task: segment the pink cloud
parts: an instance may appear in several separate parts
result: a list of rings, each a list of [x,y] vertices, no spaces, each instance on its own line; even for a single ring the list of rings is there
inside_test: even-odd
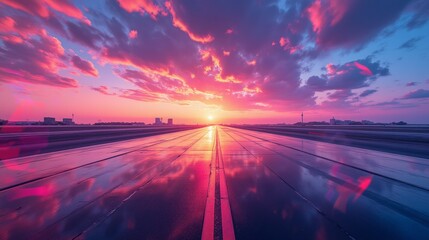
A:
[[[59,75],[57,72],[61,69],[66,68],[67,64],[67,58],[64,53],[64,49],[58,39],[47,34],[46,31],[41,31],[41,35],[36,35],[21,42],[13,42],[5,41],[3,46],[1,47],[0,60],[0,81],[9,82],[13,82],[17,81],[38,84],[42,84],[61,87],[77,87],[77,81],[73,79]]]
[[[82,59],[79,56],[75,55],[73,56],[72,56],[71,60],[73,64],[73,66],[80,70],[82,73],[96,77],[98,76],[98,72],[96,68],[94,66],[92,62]]]
[[[138,33],[137,30],[131,30],[128,35],[130,39],[134,39],[137,38]]]
[[[43,31],[32,18],[25,16],[6,16],[0,18],[0,35],[5,39],[11,39],[16,42],[18,38],[27,38],[35,34],[39,34]]]
[[[354,64],[357,68],[361,70],[360,72],[362,75],[371,76],[373,75],[372,71],[369,68],[362,64],[356,61],[355,63],[354,61]]]
[[[150,15],[154,20],[158,14],[162,13],[162,9],[158,6],[151,0],[117,0],[122,8],[128,12],[135,12],[146,13]]]
[[[208,43],[213,41],[214,40],[213,36],[209,34],[204,36],[200,36],[190,31],[187,25],[177,16],[176,12],[171,3],[171,2],[168,1],[164,3],[166,7],[172,16],[173,25],[178,28],[184,32],[186,32],[190,38],[194,41],[202,43]]]
[[[285,47],[285,46],[290,44],[290,43],[289,39],[285,38],[286,37],[281,37],[279,41],[280,46]]]
[[[0,32],[10,32],[15,30],[15,25],[16,23],[14,19],[8,16],[5,16],[0,18]]]
[[[24,1],[6,0],[0,0],[0,2],[19,10],[45,18],[51,17],[50,7],[51,8],[70,17],[81,20],[87,24],[91,24],[89,20],[84,16],[80,9],[75,6],[67,0],[60,1],[54,0],[28,0]]]
[[[296,46],[292,45],[291,40],[290,42],[289,38],[281,37],[279,41],[279,44],[284,50],[289,51],[290,54],[292,54],[296,52],[302,48],[302,47],[298,45]],[[272,46],[274,46],[273,43]]]
[[[341,65],[327,64],[326,69],[327,74],[324,74],[320,76],[314,76],[310,77],[307,81],[307,86],[318,91],[334,90],[339,90],[356,89],[369,86],[377,77],[381,76],[385,76],[389,74],[389,69],[383,66],[378,62],[374,62],[369,58],[351,62]]]
[[[68,16],[76,19],[81,20],[90,26],[91,22],[83,15],[82,11],[67,0],[57,1],[59,0],[45,0],[46,4],[57,11],[62,13]]]

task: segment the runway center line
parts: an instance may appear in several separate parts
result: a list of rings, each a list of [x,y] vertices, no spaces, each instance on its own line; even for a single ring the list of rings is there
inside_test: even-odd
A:
[[[235,236],[233,223],[227,188],[226,182],[221,148],[218,131],[216,126],[215,142],[212,153],[212,158],[210,166],[210,172],[209,187],[207,197],[204,219],[203,225],[202,240],[224,239],[231,240],[235,240]]]

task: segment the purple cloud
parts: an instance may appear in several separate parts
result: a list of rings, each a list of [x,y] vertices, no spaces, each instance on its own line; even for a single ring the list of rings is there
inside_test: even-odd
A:
[[[18,41],[14,40],[5,40],[4,38],[3,44],[0,48],[0,81],[7,82],[13,82],[17,81],[37,84],[41,84],[62,87],[77,87],[77,81],[71,78],[61,76],[57,72],[61,69],[66,67],[67,59],[60,41],[56,38],[49,35],[44,30],[38,35],[34,35],[28,38],[17,37]]]
[[[310,77],[307,81],[307,86],[317,91],[321,91],[339,89],[356,89],[369,86],[377,77],[381,76],[385,76],[389,74],[389,69],[381,65],[380,62],[373,62],[370,58],[366,58],[341,65],[328,64],[326,68],[326,74],[319,76],[314,76]]]
[[[423,38],[420,37],[416,37],[412,38],[408,40],[399,46],[400,49],[411,49],[415,48],[416,44]]]
[[[324,49],[336,47],[348,47],[359,46],[367,42],[374,37],[384,28],[395,21],[406,7],[412,1],[406,0],[380,0],[376,1],[370,0],[348,1],[326,0],[314,0],[312,4],[306,9],[306,13],[312,25],[312,28],[315,35],[318,46]]]
[[[358,96],[363,97],[365,97],[373,94],[378,91],[375,89],[368,89],[364,91]]]
[[[77,14],[79,9],[68,1],[61,2],[71,11],[57,9],[51,3],[30,0],[29,4],[36,4],[33,10],[26,10],[10,1],[6,10],[0,10],[10,18],[0,17],[0,22],[4,49],[11,48],[13,44],[25,47],[30,36],[39,34],[42,30],[38,24],[42,24],[61,38],[85,48],[102,66],[109,65],[108,69],[115,69],[113,73],[134,85],[135,89],[115,89],[115,95],[140,101],[166,101],[184,104],[188,101],[198,101],[209,104],[215,104],[229,110],[262,109],[281,111],[314,107],[316,93],[331,90],[332,94],[327,96],[330,104],[347,105],[358,98],[372,94],[377,90],[367,90],[357,95],[352,90],[370,86],[378,77],[388,75],[390,68],[370,58],[362,59],[342,64],[332,63],[327,65],[323,74],[305,79],[300,78],[305,68],[302,63],[317,56],[325,49],[361,46],[377,36],[380,31],[395,21],[403,11],[411,11],[407,0],[380,1],[358,0],[345,1],[327,0],[287,1],[281,4],[275,0],[200,1],[196,0],[156,1],[146,0],[136,1],[122,0],[106,2],[102,11],[89,7],[83,12],[91,18],[91,24],[70,15],[73,11]],[[69,64],[89,75],[97,77],[99,73],[92,63],[77,56],[52,53],[50,60],[56,63],[44,66],[57,66],[40,74],[42,70],[28,64],[24,68],[28,74],[50,76],[43,81],[57,77],[57,82],[68,82],[57,74]],[[106,85],[91,89],[106,95],[112,94]],[[14,77],[2,78],[12,82],[18,80],[21,73],[15,73]],[[8,71],[17,70],[19,65],[7,66]],[[47,9],[47,14],[38,13],[39,9]],[[26,28],[25,22],[37,26]],[[36,62],[40,57],[30,58],[31,62]],[[20,17],[32,20],[21,22]]]
[[[420,27],[424,24],[426,23],[429,18],[429,2],[425,0],[414,0],[410,7],[409,8],[409,12],[410,10],[413,14],[413,15],[407,24],[407,28],[411,30]]]
[[[101,93],[105,95],[116,95],[115,93],[111,92],[109,92],[109,88],[106,86],[101,86],[97,87],[92,87],[91,89],[97,92]]]
[[[92,62],[82,59],[79,56],[75,55],[71,57],[71,60],[73,64],[73,66],[80,70],[82,73],[96,77],[98,76],[98,72],[96,68],[94,66]]]
[[[71,40],[76,41],[86,46],[94,49],[98,49],[98,45],[101,40],[103,39],[104,35],[104,34],[95,28],[91,26],[81,22],[75,23],[76,22],[67,21],[66,23],[68,35]]]
[[[412,91],[406,94],[401,98],[403,99],[416,99],[425,98],[429,98],[429,90],[421,89],[417,89],[419,90]]]

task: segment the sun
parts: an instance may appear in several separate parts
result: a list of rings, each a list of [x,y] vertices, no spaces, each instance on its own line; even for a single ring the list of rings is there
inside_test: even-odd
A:
[[[212,115],[210,115],[206,117],[209,119],[207,120],[212,121],[214,119]]]

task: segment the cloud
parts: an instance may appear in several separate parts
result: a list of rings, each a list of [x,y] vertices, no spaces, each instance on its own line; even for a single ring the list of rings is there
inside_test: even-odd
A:
[[[96,77],[98,76],[98,72],[96,68],[94,66],[92,62],[82,59],[79,56],[75,55],[71,57],[71,60],[73,64],[73,66],[80,70],[82,73]]]
[[[413,38],[412,38],[408,40],[399,46],[398,48],[403,49],[411,49],[415,48],[415,47],[418,41],[419,42],[422,38],[420,37],[415,37]]]
[[[171,1],[139,0],[140,1],[118,0],[105,2],[101,10],[80,7],[93,23],[78,20],[78,11],[69,10],[60,11],[54,3],[47,1],[32,1],[41,9],[22,10],[23,6],[6,7],[0,20],[0,36],[6,44],[1,47],[6,48],[13,44],[28,46],[27,39],[36,39],[42,30],[41,24],[61,39],[65,39],[82,49],[92,55],[92,59],[97,59],[99,66],[105,66],[128,83],[132,83],[134,88],[114,89],[117,96],[142,101],[163,101],[184,104],[194,101],[217,105],[229,110],[263,109],[277,111],[294,110],[315,106],[317,92],[328,91],[332,92],[327,98],[330,105],[345,106],[359,97],[352,90],[370,86],[378,77],[388,75],[390,68],[370,58],[360,59],[342,64],[332,63],[327,65],[323,74],[301,79],[306,67],[303,63],[316,57],[324,50],[359,46],[371,40],[384,28],[395,21],[407,5],[407,1],[377,2],[365,0],[361,1],[315,0],[300,1],[296,0],[287,1],[282,4],[274,0],[261,1],[255,0],[216,1],[180,0]],[[98,71],[91,62],[74,55],[57,54],[49,60],[56,59],[57,67],[48,72],[59,76],[58,72],[70,65],[91,76],[98,77]],[[108,86],[100,86],[92,89],[104,94],[110,94]],[[15,66],[8,66],[7,71],[15,70]],[[58,3],[72,5],[70,0]]]
[[[117,0],[119,4],[122,8],[128,12],[139,12],[142,14],[146,13],[150,15],[152,18],[156,18],[156,16],[162,12],[162,11],[161,7],[157,5],[151,0]]]
[[[8,16],[0,17],[0,34],[3,39],[10,39],[14,38],[18,41],[22,41],[22,38],[27,38],[32,35],[37,34],[41,34],[42,30],[32,18],[27,16],[18,15],[16,16]]]
[[[91,89],[98,92],[103,94],[106,95],[116,95],[115,93],[111,92],[109,92],[109,88],[106,86],[102,86],[104,85],[97,87],[92,87]]]
[[[429,98],[429,90],[421,89],[420,89],[413,91],[409,92],[402,97],[402,99],[414,99]]]
[[[0,48],[0,81],[7,82],[25,82],[35,84],[41,84],[62,87],[77,87],[78,83],[74,79],[62,76],[58,74],[59,70],[67,67],[67,58],[64,53],[64,49],[58,39],[47,34],[46,31],[41,31],[41,35],[35,35],[27,39],[23,38],[21,42],[4,40],[3,44]]]
[[[361,46],[377,35],[384,28],[395,21],[410,2],[409,0],[380,0],[376,1],[370,0],[349,1],[335,0],[314,0],[312,4],[307,8],[305,12],[312,26],[312,30],[315,35],[318,46],[323,49],[342,47],[348,47]]]
[[[348,90],[338,90],[333,93],[328,95],[328,98],[332,100],[345,100],[352,96],[356,95],[350,91],[352,90],[346,89]]]
[[[418,84],[415,82],[409,82],[405,85],[408,87],[412,86],[416,86]]]
[[[202,43],[206,43],[211,42],[215,39],[214,38],[213,36],[209,34],[201,36],[189,30],[188,26],[181,19],[176,13],[176,11],[173,6],[171,2],[167,1],[165,4],[172,17],[173,25],[178,28],[184,32],[186,32],[190,38],[194,41]]]
[[[160,98],[160,96],[156,94],[152,94],[152,93],[137,89],[123,89],[122,91],[121,89],[121,94],[118,96],[125,98],[132,99],[132,100],[148,102],[161,101],[165,99]]]
[[[104,39],[102,38],[105,38],[104,34],[102,33],[97,29],[93,27],[86,24],[80,22],[76,23],[75,22],[67,21],[66,23],[68,36],[71,40],[76,41],[86,46],[94,49],[98,49],[98,43]]]
[[[358,96],[362,97],[365,97],[373,94],[377,92],[377,90],[375,89],[368,89],[364,91]]]
[[[134,39],[137,38],[138,32],[135,30],[131,30],[128,35],[130,39]]]
[[[306,87],[301,87],[299,59],[298,52],[291,49],[299,44],[301,38],[299,30],[300,24],[292,20],[300,17],[302,7],[300,2],[296,2],[297,8],[286,15],[275,6],[254,1],[231,2],[227,1],[215,1],[204,4],[198,1],[174,1],[166,4],[167,16],[158,13],[156,20],[147,15],[123,15],[123,8],[113,2],[109,5],[113,11],[121,15],[117,22],[107,18],[109,30],[115,34],[99,42],[104,42],[100,56],[103,62],[133,67],[137,70],[119,68],[116,74],[136,85],[138,91],[130,91],[126,94],[137,100],[164,99],[177,102],[186,101],[199,101],[209,104],[217,104],[226,109],[261,109],[282,110],[314,105],[314,90]],[[280,37],[288,38],[288,44],[283,46],[278,45],[272,46],[272,41],[279,41]],[[138,32],[138,41],[129,39],[129,28]],[[216,11],[222,11],[229,8],[215,24],[211,19],[216,18]],[[207,41],[202,39],[210,35],[214,40]]]
[[[48,18],[53,15],[51,8],[55,10],[70,17],[80,20],[86,23],[86,24],[90,24],[90,22],[83,14],[80,9],[75,6],[67,0],[58,1],[54,0],[28,0],[24,1],[8,0],[1,0],[2,3],[19,10],[44,18]]]
[[[369,86],[377,77],[381,76],[385,76],[389,74],[389,69],[386,67],[381,65],[380,62],[375,62],[369,58],[358,60],[341,65],[328,64],[326,67],[326,74],[319,76],[311,76],[307,81],[307,86],[317,91],[333,90],[346,89],[356,89]]]
[[[416,0],[409,6],[409,11],[413,13],[412,17],[410,19],[407,24],[407,28],[411,30],[422,26],[426,23],[429,18],[429,2],[425,0]]]

